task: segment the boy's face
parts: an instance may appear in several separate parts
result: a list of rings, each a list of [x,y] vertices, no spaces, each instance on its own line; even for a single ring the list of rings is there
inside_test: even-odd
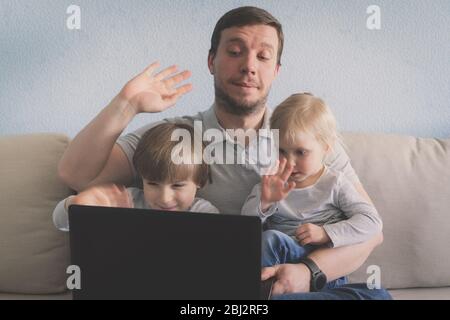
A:
[[[304,133],[299,131],[296,136],[295,141],[291,141],[281,138],[280,141],[280,157],[285,157],[288,161],[293,166],[293,170],[289,179],[289,181],[295,182],[297,188],[302,188],[314,184],[317,180],[319,174],[320,174],[323,167],[323,161],[327,153],[329,148],[320,143],[314,136],[308,133]]]
[[[143,187],[145,199],[150,208],[173,211],[188,211],[193,202],[198,188],[196,184],[191,180],[172,182],[155,182],[143,179]]]
[[[214,76],[214,81],[216,92],[224,95],[229,104],[233,104],[236,108],[240,108],[248,111],[265,105],[266,100],[272,83],[278,73],[279,67],[277,62],[278,44],[278,35],[276,30],[273,26],[259,25],[235,27],[224,29],[221,33],[220,42],[215,55],[208,57],[208,66],[211,72]]]

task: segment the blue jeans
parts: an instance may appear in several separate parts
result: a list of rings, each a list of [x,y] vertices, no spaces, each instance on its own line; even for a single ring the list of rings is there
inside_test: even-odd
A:
[[[343,277],[327,283],[326,287],[319,292],[299,293],[284,294],[271,297],[274,300],[363,300],[367,299],[386,300],[392,299],[389,293],[384,289],[369,289],[366,284],[347,284],[347,278]],[[317,248],[317,246],[309,245],[302,246],[288,235],[276,230],[267,230],[262,233],[262,266],[264,267],[287,263],[297,263]]]

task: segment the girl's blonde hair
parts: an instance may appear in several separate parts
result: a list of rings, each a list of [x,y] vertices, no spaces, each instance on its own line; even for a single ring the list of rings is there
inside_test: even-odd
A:
[[[313,135],[316,139],[326,147],[332,148],[339,138],[337,131],[335,118],[331,111],[322,99],[316,97],[309,93],[301,93],[297,94],[293,94],[276,107],[271,117],[270,123],[271,129],[279,129],[279,138],[292,142],[296,141],[296,138],[299,131]]]

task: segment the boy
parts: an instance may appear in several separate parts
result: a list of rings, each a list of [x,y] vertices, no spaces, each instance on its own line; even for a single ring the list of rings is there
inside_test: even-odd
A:
[[[148,130],[140,140],[133,158],[133,163],[142,181],[143,188],[126,188],[112,185],[95,186],[75,196],[71,196],[59,202],[53,213],[53,220],[56,227],[63,231],[69,231],[67,208],[72,204],[115,206],[154,209],[170,211],[185,211],[211,213],[219,213],[216,207],[206,200],[195,197],[197,190],[205,185],[209,177],[208,165],[203,162],[197,165],[193,158],[202,156],[194,147],[194,129],[189,124],[163,123]],[[191,154],[183,154],[182,164],[175,164],[172,160],[172,155],[183,142],[171,141],[172,134],[176,130],[187,130],[191,138]]]

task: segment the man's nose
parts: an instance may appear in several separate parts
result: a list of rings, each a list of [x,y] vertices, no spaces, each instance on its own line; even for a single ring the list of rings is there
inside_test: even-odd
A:
[[[248,55],[244,56],[241,67],[241,73],[255,75],[256,73],[256,62],[257,64],[256,58],[251,54],[246,54]]]

